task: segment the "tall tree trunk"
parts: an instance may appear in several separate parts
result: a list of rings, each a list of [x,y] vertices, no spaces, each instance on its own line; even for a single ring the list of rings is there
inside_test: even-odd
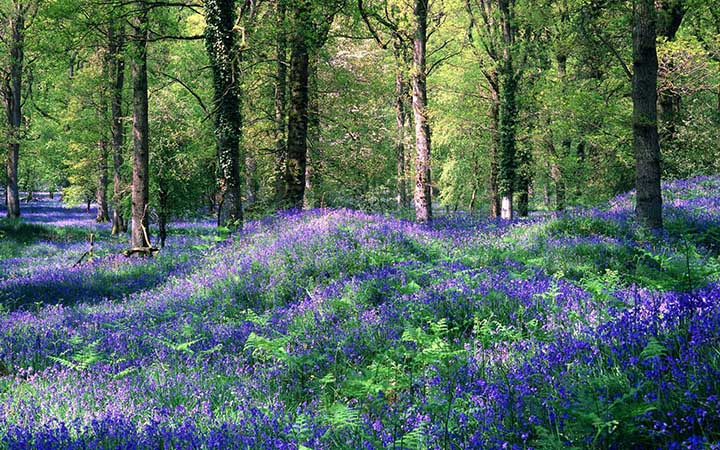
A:
[[[108,95],[111,91],[108,89],[110,68],[111,63],[110,58],[110,48],[102,48],[98,51],[102,52],[100,86],[97,99],[98,137],[97,179],[96,200],[97,205],[96,222],[100,223],[104,223],[109,220],[107,199],[108,181],[108,167],[109,145],[107,137],[107,131]]]
[[[397,193],[396,198],[398,209],[405,208],[408,204],[407,183],[405,167],[406,167],[406,153],[405,144],[407,115],[406,101],[408,94],[408,89],[405,77],[406,70],[405,63],[405,59],[402,54],[403,52],[402,43],[397,39],[394,48],[395,72],[395,99],[394,103],[396,120],[396,159]]]
[[[246,205],[253,205],[258,199],[260,188],[260,183],[255,175],[257,170],[257,163],[255,157],[248,151],[245,158],[245,181],[246,201]]]
[[[305,186],[303,202],[303,208],[308,209],[312,207],[312,199],[313,179],[316,174],[319,160],[318,156],[320,148],[320,109],[319,98],[318,77],[319,55],[315,54],[312,58],[309,68],[308,111],[308,141],[306,162],[305,179]]]
[[[555,210],[559,212],[564,210],[566,206],[566,191],[565,180],[562,172],[561,163],[562,158],[558,153],[554,145],[554,138],[552,130],[552,121],[549,114],[546,123],[547,129],[545,137],[545,141],[551,157],[551,165],[550,174],[555,186]],[[561,92],[565,95],[566,67],[567,57],[563,54],[558,54],[556,58],[558,74],[558,81],[561,86]],[[570,141],[566,139],[563,143],[563,155],[567,155],[569,151]]]
[[[22,121],[22,100],[22,79],[24,59],[24,44],[25,18],[20,5],[15,4],[9,18],[11,33],[9,45],[9,76],[6,80],[3,93],[6,108],[8,141],[7,148],[6,167],[7,181],[6,194],[7,216],[15,218],[20,217],[20,202],[18,186],[18,165],[20,142],[19,144]]]
[[[123,183],[121,172],[123,161],[124,129],[122,121],[122,108],[125,67],[123,52],[125,44],[125,32],[123,26],[115,27],[111,25],[108,30],[109,56],[109,76],[111,99],[111,141],[113,157],[113,168],[112,231],[113,235],[126,231],[126,226],[120,205],[123,192]]]
[[[139,0],[136,5],[139,11],[133,20],[133,44],[132,67],[133,97],[133,164],[132,187],[132,209],[131,246],[136,247],[150,247],[149,237],[150,233],[149,224],[149,146],[148,101],[147,56],[148,16],[147,6],[144,0]]]
[[[158,218],[158,234],[160,241],[160,247],[164,249],[167,237],[167,228],[169,213],[169,195],[166,184],[168,184],[163,182],[158,182],[159,186],[158,201],[159,205]]]
[[[514,215],[513,199],[516,171],[516,120],[517,116],[516,93],[516,83],[512,58],[511,48],[514,42],[512,27],[512,20],[510,8],[510,0],[499,0],[499,8],[501,16],[503,39],[503,61],[499,76],[501,84],[500,119],[500,150],[499,189],[502,200],[501,215],[503,219],[512,219]]]
[[[287,82],[287,36],[285,31],[286,27],[286,6],[284,0],[278,0],[276,9],[278,32],[276,44],[276,67],[275,90],[275,133],[274,137],[276,162],[274,173],[275,181],[274,186],[275,202],[280,205],[286,195],[286,177],[287,157],[286,153],[287,125],[286,100]]]
[[[108,214],[107,199],[108,175],[108,143],[105,137],[105,128],[106,116],[103,105],[98,112],[100,136],[98,142],[97,178],[98,182],[96,194],[97,211],[96,218],[96,222],[103,223],[109,220]]]
[[[488,111],[488,116],[490,123],[490,132],[491,136],[490,153],[489,193],[490,201],[490,216],[494,218],[499,217],[501,212],[501,202],[499,190],[499,159],[500,137],[499,131],[500,127],[500,114],[499,83],[497,71],[493,70],[485,75],[489,82],[491,101]]]
[[[415,27],[413,43],[412,98],[415,126],[416,150],[415,173],[415,187],[414,198],[416,214],[416,220],[421,223],[432,221],[432,206],[430,168],[431,141],[430,128],[427,116],[426,56],[427,38],[427,21],[429,0],[414,0],[414,13]]]
[[[533,166],[532,161],[532,139],[530,139],[528,144],[520,149],[517,154],[518,172],[516,181],[518,196],[517,212],[520,217],[527,217],[529,214],[529,201],[532,184],[532,170]]]
[[[288,120],[287,163],[287,204],[291,207],[302,209],[304,200],[307,157],[308,109],[309,96],[308,91],[310,58],[309,60],[308,35],[311,31],[307,25],[309,6],[307,0],[299,0],[295,5],[294,16],[295,28],[291,46],[290,75],[289,73],[290,105]]]
[[[658,64],[656,48],[656,15],[653,0],[636,0],[634,6],[633,51],[633,131],[636,166],[636,213],[639,221],[652,229],[662,229],[662,206],[660,152],[657,124],[657,80]]]
[[[207,24],[206,31],[206,45],[212,67],[214,84],[215,126],[218,166],[218,185],[220,200],[218,206],[218,226],[230,225],[242,227],[243,216],[241,195],[243,186],[241,166],[244,162],[240,154],[240,143],[242,128],[242,119],[240,106],[239,51],[235,44],[235,0],[209,0],[205,2]]]

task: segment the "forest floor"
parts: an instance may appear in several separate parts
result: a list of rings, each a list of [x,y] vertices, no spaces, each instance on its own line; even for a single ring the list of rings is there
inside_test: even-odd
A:
[[[618,197],[602,207],[508,222],[459,215],[443,217],[430,226],[349,210],[329,210],[279,214],[246,224],[244,231],[226,239],[207,222],[174,223],[166,247],[153,259],[119,257],[128,239],[111,237],[107,226],[94,224],[94,215],[44,199],[24,207],[24,222],[0,219],[0,449],[181,448],[418,448],[695,448],[720,448],[720,177],[702,177],[664,185],[666,232],[653,234],[634,224],[632,193]],[[73,266],[88,247],[89,233],[97,234],[93,258]]]

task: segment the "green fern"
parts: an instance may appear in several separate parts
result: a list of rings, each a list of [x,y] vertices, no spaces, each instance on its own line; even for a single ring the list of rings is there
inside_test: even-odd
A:
[[[161,338],[156,339],[162,344],[168,348],[177,352],[182,352],[190,354],[194,354],[194,351],[190,347],[202,341],[204,338],[195,339],[179,343],[176,343],[168,339]]]
[[[417,427],[415,429],[396,440],[393,444],[395,448],[403,449],[422,450],[427,448],[426,435],[427,424],[423,422]]]
[[[323,415],[325,422],[329,425],[331,430],[341,430],[358,426],[360,423],[359,415],[358,411],[353,409],[342,403],[337,402],[333,404],[325,410]]]
[[[66,367],[74,370],[83,371],[87,369],[95,363],[102,360],[102,354],[97,349],[99,339],[87,345],[83,346],[69,358],[64,357],[71,351],[67,351],[60,355],[56,356],[49,356],[49,359],[58,363]],[[74,335],[69,341],[74,344],[81,343],[83,339],[79,339]]]
[[[273,357],[283,361],[287,360],[289,356],[286,347],[290,339],[286,337],[271,339],[255,334],[253,331],[248,337],[244,349],[250,351],[253,357],[259,359],[264,359],[269,357]]]
[[[651,337],[645,347],[640,354],[640,357],[644,360],[652,359],[652,358],[665,356],[667,353],[667,348],[654,337]]]

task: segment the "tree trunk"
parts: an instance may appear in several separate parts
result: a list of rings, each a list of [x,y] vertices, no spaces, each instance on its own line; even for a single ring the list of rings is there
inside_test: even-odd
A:
[[[517,186],[518,198],[517,212],[520,217],[527,217],[529,214],[529,204],[530,192],[532,184],[532,171],[533,167],[532,160],[532,141],[531,139],[526,148],[524,145],[518,153],[518,161],[519,171],[516,182]]]
[[[310,209],[313,205],[312,193],[313,185],[313,178],[316,174],[319,159],[318,156],[320,148],[320,111],[318,81],[318,72],[319,60],[318,55],[314,55],[309,66],[308,113],[308,141],[306,162],[305,179],[305,186],[303,202],[303,209]]]
[[[207,24],[206,31],[206,45],[212,67],[214,84],[215,126],[218,166],[218,185],[220,200],[218,204],[218,226],[235,226],[242,227],[243,216],[241,195],[243,186],[241,164],[245,163],[241,157],[239,148],[242,130],[242,119],[240,106],[239,53],[235,43],[235,2],[231,0],[209,0],[205,2]]]
[[[494,218],[499,217],[501,212],[501,200],[500,200],[498,179],[499,175],[499,157],[500,137],[499,133],[500,123],[500,115],[499,84],[497,72],[494,70],[486,75],[489,81],[491,100],[488,116],[490,121],[490,132],[491,136],[490,153],[489,195],[490,197],[490,216]]]
[[[562,172],[561,163],[562,157],[558,154],[554,145],[554,139],[552,131],[552,121],[549,114],[546,123],[547,128],[546,135],[546,142],[551,158],[551,177],[555,185],[555,210],[559,212],[564,211],[566,204],[566,191],[565,180]],[[558,73],[558,81],[561,86],[561,91],[564,96],[566,93],[565,85],[566,75],[566,65],[567,57],[562,54],[558,54],[556,58]],[[567,139],[563,141],[563,156],[568,155],[571,142]]]
[[[160,241],[160,247],[164,249],[167,236],[168,213],[169,209],[168,205],[169,203],[169,195],[167,189],[166,183],[160,183],[159,190],[158,201],[159,205],[158,222],[158,233]]]
[[[396,41],[394,51],[395,67],[395,100],[394,104],[395,108],[396,124],[396,158],[397,194],[396,198],[398,209],[402,209],[408,205],[407,182],[405,169],[406,165],[406,157],[405,142],[407,115],[406,101],[408,94],[408,90],[405,78],[405,59],[402,55],[402,43]]]
[[[415,187],[414,198],[417,222],[424,223],[432,220],[432,208],[430,166],[431,138],[426,109],[427,104],[426,75],[427,18],[429,0],[414,0],[414,13],[415,27],[413,43],[412,98],[415,125],[416,151],[415,174]]]
[[[634,7],[633,48],[633,126],[634,148],[636,164],[636,213],[639,221],[650,228],[662,229],[662,206],[660,152],[657,124],[657,79],[658,63],[656,49],[656,15],[653,0],[636,0]]]
[[[108,175],[108,143],[106,137],[107,107],[107,91],[103,85],[99,91],[98,100],[99,104],[97,109],[98,123],[98,148],[97,171],[97,182],[96,199],[97,207],[96,222],[103,223],[109,221],[107,199]],[[108,73],[109,59],[109,51],[103,62],[101,83],[105,82]]]
[[[132,214],[131,243],[132,247],[149,247],[149,214],[148,210],[149,200],[149,142],[148,109],[147,49],[148,23],[148,11],[144,0],[139,0],[136,5],[139,10],[133,20],[133,46],[132,69],[133,93],[133,161],[132,190]]]
[[[255,175],[257,170],[257,163],[255,157],[248,151],[245,158],[245,177],[246,205],[253,205],[258,199],[260,188],[260,183]]]
[[[274,173],[275,181],[274,186],[275,202],[280,205],[284,200],[287,191],[286,184],[287,172],[286,174],[287,159],[286,150],[287,128],[286,97],[287,85],[287,36],[285,30],[286,8],[284,0],[277,0],[277,10],[278,32],[276,46],[276,55],[277,61],[276,66],[275,93],[274,97],[275,103],[275,133],[274,137],[275,145],[276,161]]]
[[[528,217],[529,213],[529,209],[530,183],[526,184],[523,184],[522,189],[518,188],[518,194],[517,211],[519,217]]]
[[[287,204],[291,207],[302,209],[305,191],[307,156],[308,108],[309,97],[308,92],[310,58],[307,39],[311,31],[306,23],[308,19],[309,7],[307,1],[303,0],[296,3],[294,12],[295,30],[292,42],[289,80],[290,94],[290,108],[288,118],[287,163]]]
[[[121,173],[123,161],[124,127],[122,121],[122,108],[125,66],[123,51],[125,43],[125,31],[121,25],[117,30],[111,25],[108,32],[109,54],[109,77],[111,97],[111,126],[113,161],[113,197],[112,204],[113,212],[111,233],[114,235],[127,230],[120,204],[123,191],[123,183]]]
[[[501,82],[500,121],[500,156],[499,179],[499,189],[502,200],[501,218],[509,220],[513,218],[514,214],[513,205],[513,199],[516,171],[515,155],[516,151],[516,119],[517,115],[516,96],[516,83],[511,50],[514,40],[512,29],[512,21],[510,7],[510,0],[499,0],[499,7],[502,20],[503,41],[503,61],[499,77]]]
[[[7,216],[13,218],[20,217],[20,202],[18,186],[18,176],[19,144],[22,121],[22,76],[24,60],[24,44],[25,18],[19,5],[15,5],[15,9],[9,17],[11,32],[9,47],[9,75],[6,79],[3,95],[5,101],[7,120],[7,149],[6,166],[7,181],[6,194]]]
[[[107,222],[109,219],[108,215],[107,202],[108,170],[108,144],[103,135],[105,131],[104,127],[105,121],[103,120],[102,119],[100,129],[101,135],[98,141],[98,158],[97,162],[98,178],[98,184],[96,194],[97,211],[96,218],[96,222],[101,223]],[[105,115],[101,113],[99,116],[104,119]]]

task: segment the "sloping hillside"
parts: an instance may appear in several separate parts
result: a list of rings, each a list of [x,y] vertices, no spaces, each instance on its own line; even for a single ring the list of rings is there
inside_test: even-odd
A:
[[[83,251],[82,228],[71,234],[46,221],[41,238],[20,248],[8,242],[21,225],[4,222],[0,283],[0,448],[714,448],[720,444],[720,283],[720,178],[708,177],[669,183],[665,188],[667,233],[656,235],[637,227],[632,220],[632,194],[616,198],[608,207],[509,223],[462,216],[438,220],[432,227],[346,210],[287,213],[249,224],[241,235],[217,244],[203,225],[191,224],[170,240],[168,249],[157,260],[127,260],[113,255],[121,244],[106,237],[99,240],[97,259],[73,268],[68,261]]]

